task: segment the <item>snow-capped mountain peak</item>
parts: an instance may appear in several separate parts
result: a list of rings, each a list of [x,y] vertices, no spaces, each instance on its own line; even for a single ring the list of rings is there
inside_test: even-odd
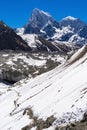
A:
[[[54,27],[57,26],[58,28],[59,24],[59,23],[55,21],[55,20],[51,15],[46,12],[43,11],[36,8],[36,10],[35,8],[32,12],[32,14],[28,22],[25,26],[24,28],[25,28],[24,32],[25,34],[29,34],[33,33],[34,35],[34,33],[40,35],[42,34],[43,35],[45,34],[41,33],[41,29],[44,33],[45,30],[46,34],[45,36],[46,38],[48,34],[49,36],[48,31],[48,29],[50,33],[50,30],[53,30],[53,25]],[[51,32],[50,34],[52,34]]]
[[[29,36],[31,37],[31,35],[28,35],[25,34],[36,34],[36,35],[46,39],[46,40],[53,41],[55,45],[55,43],[56,41],[59,45],[59,42],[72,43],[72,47],[73,45],[77,45],[81,46],[84,45],[87,41],[87,24],[86,24],[78,18],[75,18],[71,16],[68,16],[64,18],[59,22],[54,19],[50,14],[39,9],[35,8],[32,12],[32,14],[28,22],[24,27],[25,28],[19,29],[17,29],[17,33],[18,35],[23,36],[23,39],[25,38],[30,39]],[[26,35],[25,37],[22,35]],[[35,41],[34,44],[35,46]],[[27,38],[27,37],[27,36],[29,37]],[[31,40],[27,40],[29,41]]]
[[[43,23],[41,25],[41,27],[46,24],[49,20],[50,19],[51,20],[52,19],[51,15],[48,14],[48,13],[36,8],[32,11],[31,19],[30,17],[29,22],[33,22],[35,24],[32,26],[38,25],[38,21],[39,22]]]
[[[42,28],[44,25],[48,23],[48,21],[52,21],[54,19],[51,17],[52,16],[48,14],[48,13],[36,8],[32,11],[32,14],[29,20],[29,21],[25,27],[26,29],[29,25],[32,26],[34,28],[39,27],[37,28]]]
[[[68,16],[62,19],[63,20],[76,20],[78,19],[71,16]]]

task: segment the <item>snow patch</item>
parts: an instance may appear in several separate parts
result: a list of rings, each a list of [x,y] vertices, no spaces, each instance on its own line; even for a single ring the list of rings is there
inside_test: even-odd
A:
[[[63,20],[76,20],[78,19],[71,16],[68,16],[62,19]]]

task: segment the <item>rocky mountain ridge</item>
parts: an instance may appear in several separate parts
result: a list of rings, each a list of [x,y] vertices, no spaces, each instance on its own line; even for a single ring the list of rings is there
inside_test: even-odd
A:
[[[34,9],[30,18],[28,22],[23,28],[22,33],[23,35],[20,34],[21,37],[22,35],[22,37],[28,34],[35,34],[52,42],[54,42],[54,46],[56,41],[58,43],[60,42],[62,45],[62,42],[69,43],[73,46],[73,45],[82,46],[87,42],[87,24],[86,24],[80,20],[80,19],[69,16],[65,18],[64,18],[59,22],[55,20],[52,16],[47,13],[43,11],[38,9]],[[21,29],[17,29],[16,31],[19,35],[19,33]]]
[[[76,48],[78,48],[82,46],[87,43],[87,24],[86,24],[79,19],[69,16],[63,19],[59,22],[58,22],[49,14],[48,13],[38,9],[34,9],[28,23],[22,28],[19,28],[15,30],[16,32],[15,34],[14,30],[9,27],[4,23],[1,20],[0,25],[0,50],[6,49],[15,50],[26,50],[31,51],[29,50],[37,51],[56,52],[54,51],[61,53],[67,53],[72,51]],[[61,48],[63,46],[64,48],[68,48],[65,51]],[[45,45],[44,43],[43,41],[45,41]]]
[[[4,22],[0,21],[0,50],[6,49],[15,50],[19,50],[30,51],[31,49],[23,39],[14,32],[14,30],[7,26]]]

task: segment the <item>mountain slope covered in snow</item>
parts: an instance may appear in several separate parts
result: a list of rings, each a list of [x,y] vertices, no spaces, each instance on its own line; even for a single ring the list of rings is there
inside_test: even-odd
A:
[[[80,120],[82,119],[83,115],[87,110],[87,58],[87,45],[85,45],[77,52],[67,61],[63,64],[51,71],[36,77],[36,78],[29,80],[23,80],[16,84],[12,87],[9,86],[5,87],[1,83],[0,92],[0,120],[1,122],[0,129],[5,130],[9,130],[7,129],[14,130],[25,130],[29,129],[40,130],[38,129],[43,130],[47,128],[54,130],[56,126],[67,123]]]

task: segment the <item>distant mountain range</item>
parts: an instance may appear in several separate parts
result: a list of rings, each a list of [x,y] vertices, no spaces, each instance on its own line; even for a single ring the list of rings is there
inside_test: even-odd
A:
[[[13,50],[17,49],[39,51],[44,51],[51,52],[56,51],[62,53],[66,53],[70,52],[75,48],[83,46],[87,41],[87,24],[86,24],[79,19],[69,16],[65,18],[64,18],[59,22],[58,22],[49,14],[48,13],[36,8],[37,9],[34,9],[30,18],[28,22],[24,27],[15,29],[14,31],[10,28],[0,22],[0,37],[1,45],[0,49],[13,49]],[[3,32],[3,41],[2,39],[2,31]],[[5,29],[11,31],[4,31]],[[2,28],[3,25],[3,30]],[[5,40],[6,38],[6,41],[4,41]],[[17,36],[16,34],[17,32]],[[7,35],[7,38],[6,37]]]
[[[86,24],[80,20],[80,19],[69,16],[65,18],[64,18],[59,22],[56,21],[51,15],[46,12],[43,11],[36,8],[37,9],[34,9],[30,18],[28,22],[23,28],[19,28],[16,30],[17,34],[18,34],[25,40],[26,40],[31,47],[37,48],[43,45],[40,41],[37,45],[37,43],[34,39],[39,36],[40,37],[44,38],[49,41],[55,46],[56,46],[56,50],[61,50],[59,44],[63,44],[65,47],[65,45],[69,47],[72,46],[80,46],[84,45],[87,41],[87,24]],[[48,50],[50,50],[48,46],[47,45]],[[46,45],[45,46],[46,48]]]

